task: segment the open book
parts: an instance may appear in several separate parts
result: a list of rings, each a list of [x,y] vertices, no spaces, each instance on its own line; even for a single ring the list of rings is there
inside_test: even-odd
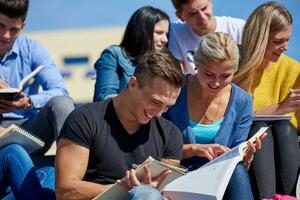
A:
[[[23,91],[30,82],[30,81],[36,74],[42,70],[43,66],[42,64],[41,66],[39,66],[29,74],[22,79],[20,83],[18,88],[4,88],[0,89],[0,100],[1,98],[9,100],[14,100],[18,95],[21,91]]]
[[[170,169],[171,169],[171,174],[168,175],[160,185],[157,190],[162,190],[166,185],[175,179],[187,173],[187,169],[180,166],[176,163],[167,160],[163,160],[159,161],[149,156],[144,162],[136,167],[136,174],[138,178],[142,178],[142,177],[144,173],[143,166],[148,165],[150,169],[152,177],[155,177],[165,170]],[[110,188],[93,199],[96,200],[126,200],[128,195],[128,190],[127,190],[118,184],[116,183]],[[121,180],[125,180],[126,178],[125,177]]]
[[[253,121],[271,121],[286,120],[290,120],[292,116],[286,115],[255,115],[253,119]]]
[[[30,154],[43,147],[45,144],[42,140],[20,127],[14,124],[13,124],[8,127],[4,128],[0,126],[0,148],[10,144],[18,144],[20,145]]]
[[[192,199],[211,200],[222,200],[225,191],[232,174],[238,162],[242,160],[245,154],[247,147],[247,142],[244,142],[234,148],[211,161],[206,164],[198,169],[188,173],[184,176],[180,177],[169,184],[165,188],[163,194],[173,200],[188,200]],[[248,140],[255,141],[257,137],[260,137],[269,127],[263,127],[252,137]]]

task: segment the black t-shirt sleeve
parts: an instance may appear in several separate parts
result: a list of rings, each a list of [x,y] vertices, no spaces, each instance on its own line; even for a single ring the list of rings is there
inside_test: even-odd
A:
[[[93,141],[94,136],[93,135],[95,132],[95,124],[91,112],[89,112],[89,108],[87,106],[83,106],[77,109],[76,109],[72,112],[70,114],[67,118],[61,130],[59,138],[64,138],[72,141],[76,143],[89,149],[90,149],[91,146]]]
[[[166,127],[167,134],[166,132],[167,137],[166,140],[166,144],[164,154],[164,158],[175,159],[181,160],[183,155],[183,140],[182,135],[179,129],[171,122],[169,120],[163,119],[163,120]]]

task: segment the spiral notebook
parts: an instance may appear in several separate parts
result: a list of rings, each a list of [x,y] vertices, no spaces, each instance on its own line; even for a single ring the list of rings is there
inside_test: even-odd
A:
[[[0,126],[0,148],[10,144],[18,144],[20,145],[30,154],[43,147],[45,144],[43,141],[29,132],[18,126],[14,124],[13,124],[8,127],[4,128]]]
[[[172,173],[168,175],[160,185],[157,190],[162,190],[166,185],[174,180],[179,177],[185,175],[188,171],[187,169],[183,167],[176,163],[164,159],[159,161],[149,156],[143,163],[134,167],[138,178],[142,178],[144,172],[143,167],[146,165],[148,165],[150,169],[152,177],[155,177],[165,170],[170,169]],[[128,190],[127,190],[118,184],[114,184],[113,186],[96,197],[95,196],[94,200],[126,200],[128,194]],[[124,178],[121,180],[125,180],[125,176]]]

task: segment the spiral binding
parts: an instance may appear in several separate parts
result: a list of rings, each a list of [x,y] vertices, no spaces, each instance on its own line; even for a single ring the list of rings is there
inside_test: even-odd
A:
[[[154,159],[154,163],[155,162],[159,164],[169,168],[175,171],[184,175],[185,174],[188,172],[188,169],[175,162],[171,161],[172,160],[163,159],[159,161],[159,160]]]
[[[188,169],[184,167],[179,164],[168,159],[162,159],[158,160],[150,156],[149,156],[145,162],[140,165],[133,166],[133,168],[142,168],[144,165],[151,164],[149,163],[153,162],[159,165],[170,169],[184,175],[188,172]]]
[[[14,129],[21,134],[30,139],[42,147],[45,145],[45,142],[44,142],[40,139],[33,135],[29,133],[25,130],[18,126],[14,124],[12,125],[12,129]]]

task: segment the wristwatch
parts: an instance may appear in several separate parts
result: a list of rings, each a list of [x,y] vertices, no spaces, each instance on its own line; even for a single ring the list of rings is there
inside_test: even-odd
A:
[[[28,103],[25,105],[24,109],[27,110],[32,109],[33,108],[33,104],[31,99],[32,98],[28,97]]]

